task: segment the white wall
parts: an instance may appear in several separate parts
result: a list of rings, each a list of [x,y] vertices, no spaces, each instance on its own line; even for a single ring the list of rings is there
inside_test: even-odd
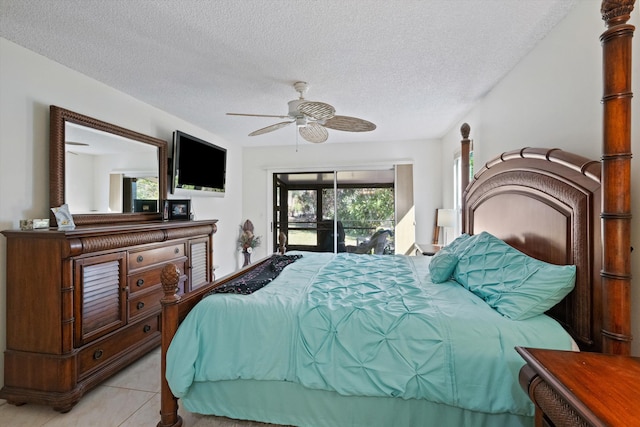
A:
[[[471,125],[471,137],[474,141],[474,158],[477,170],[489,160],[502,152],[523,147],[557,147],[589,158],[600,159],[602,143],[602,49],[598,38],[606,30],[600,16],[600,1],[582,0],[570,14],[471,112],[460,121]],[[640,108],[640,33],[640,11],[635,8],[630,24],[637,26],[633,45],[633,90],[635,97],[632,103],[632,151],[634,155],[632,162],[632,245],[635,249],[631,256],[632,274],[632,333],[635,339],[632,343],[632,353],[640,357]],[[459,145],[460,135],[456,127],[443,140],[443,164],[450,164],[453,151]],[[443,184],[444,205],[451,205],[451,179],[445,173]]]
[[[212,134],[85,76],[1,38],[0,39],[0,230],[18,228],[20,218],[49,218],[49,173],[48,169],[49,149],[49,105],[52,104],[155,137],[163,139],[171,144],[172,132],[179,129],[226,148],[228,152],[228,187],[225,197],[194,198],[192,202],[197,219],[219,218],[218,231],[214,238],[214,264],[219,266],[216,275],[228,274],[236,269],[236,253],[237,225],[241,219],[242,153],[240,149]],[[0,236],[0,341],[3,354],[6,343],[6,301],[4,297],[6,286],[6,239]],[[0,364],[0,383],[3,383],[4,364]]]
[[[264,244],[255,251],[256,257],[262,257],[272,250],[270,236],[272,188],[272,172],[293,172],[308,169],[320,171],[370,167],[400,163],[413,163],[414,198],[416,221],[416,239],[420,242],[431,242],[433,229],[435,210],[441,206],[441,188],[439,184],[442,171],[441,166],[441,149],[439,141],[400,141],[389,143],[318,144],[300,143],[297,150],[295,144],[290,146],[245,148],[243,156],[243,210],[245,217],[251,220],[256,228],[255,234],[263,236]]]

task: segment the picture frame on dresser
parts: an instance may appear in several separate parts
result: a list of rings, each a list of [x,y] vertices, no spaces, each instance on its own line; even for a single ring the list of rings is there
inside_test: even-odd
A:
[[[164,221],[168,221],[169,219],[169,201],[165,199],[162,203],[162,220]]]
[[[173,220],[190,220],[190,200],[186,199],[174,199],[167,201],[168,205],[168,219],[172,221]]]

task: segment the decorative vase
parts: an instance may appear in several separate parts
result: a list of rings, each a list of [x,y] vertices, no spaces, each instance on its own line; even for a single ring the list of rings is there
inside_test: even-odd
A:
[[[247,266],[247,265],[251,264],[251,253],[247,252],[248,251],[243,251],[244,260],[243,267]]]

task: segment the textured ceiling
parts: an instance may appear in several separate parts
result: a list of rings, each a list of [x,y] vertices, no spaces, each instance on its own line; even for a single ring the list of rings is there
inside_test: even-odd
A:
[[[330,130],[328,143],[368,141],[410,140],[439,138],[458,124],[458,120],[530,51],[569,11],[578,0],[130,0],[0,0],[0,36],[223,137],[231,144],[254,146],[296,144],[295,127],[291,126],[263,135],[248,138],[247,134],[281,119],[226,116],[226,112],[286,115],[288,101],[298,98],[292,83],[302,80],[311,84],[306,99],[332,104],[339,115],[356,116],[373,122],[379,127],[373,132],[355,133]]]

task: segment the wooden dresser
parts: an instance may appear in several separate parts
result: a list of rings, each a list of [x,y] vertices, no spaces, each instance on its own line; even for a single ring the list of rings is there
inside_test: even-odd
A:
[[[180,293],[187,293],[212,280],[212,246],[217,220],[203,221],[179,221],[91,226],[80,226],[73,230],[61,231],[54,229],[26,231],[2,231],[7,240],[7,266],[5,380],[0,396],[13,404],[34,403],[49,405],[62,412],[69,411],[87,391],[160,344],[160,299],[163,295],[160,279],[161,268],[169,261],[181,268]]]
[[[604,426],[617,427],[640,426],[640,358],[611,355],[597,353],[548,350],[516,347],[516,351],[528,362],[520,371],[520,384],[536,406],[536,426]]]

